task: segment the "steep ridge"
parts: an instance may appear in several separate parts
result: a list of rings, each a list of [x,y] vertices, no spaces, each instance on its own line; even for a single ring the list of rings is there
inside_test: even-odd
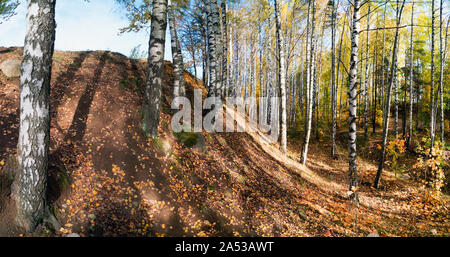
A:
[[[32,235],[54,235],[63,236],[74,232],[84,236],[364,236],[375,230],[384,235],[429,235],[433,229],[439,235],[449,235],[448,200],[443,206],[429,211],[436,221],[430,225],[420,206],[425,204],[422,190],[416,185],[387,173],[385,191],[377,191],[363,185],[361,189],[361,203],[359,207],[351,205],[347,199],[346,160],[332,160],[326,156],[325,146],[318,143],[312,145],[310,162],[306,167],[298,163],[298,145],[293,140],[289,147],[288,157],[282,155],[276,144],[267,144],[264,133],[190,133],[174,134],[169,127],[174,111],[170,107],[172,92],[171,83],[173,71],[170,63],[166,62],[160,129],[160,138],[151,140],[144,137],[141,130],[142,91],[145,83],[145,61],[131,60],[122,55],[106,51],[76,52],[55,51],[51,90],[51,111],[52,115],[48,198],[51,209],[63,226],[59,231],[42,226]],[[19,79],[9,79],[0,75],[0,160],[5,162],[15,153],[18,135]],[[25,235],[11,224],[13,208],[5,188],[0,199],[0,235]],[[0,48],[0,62],[9,58],[21,58],[22,48]],[[194,89],[207,90],[186,71],[187,95],[192,99]],[[369,162],[361,160],[361,181],[369,181],[376,167]],[[195,142],[203,140],[206,148],[202,151],[194,150],[179,140],[185,136]],[[5,180],[3,163],[0,172]],[[418,205],[417,209],[410,206],[413,201]]]

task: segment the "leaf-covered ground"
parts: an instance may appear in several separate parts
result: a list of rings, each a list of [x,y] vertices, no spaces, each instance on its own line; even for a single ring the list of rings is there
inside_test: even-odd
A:
[[[197,141],[204,141],[204,149],[190,148],[179,141],[169,128],[172,110],[170,110],[172,69],[170,64],[166,63],[167,76],[164,83],[160,138],[151,140],[145,138],[141,131],[141,94],[145,77],[145,63],[139,60],[130,60],[119,54],[108,52],[63,52],[55,51],[51,92],[51,110],[52,116],[48,197],[50,208],[63,226],[57,231],[41,226],[32,234],[26,234],[11,225],[13,208],[6,188],[0,191],[0,235],[45,236],[63,236],[74,232],[84,236],[365,236],[373,232],[387,236],[450,236],[449,197],[444,196],[437,200],[427,196],[429,192],[411,179],[406,180],[388,171],[383,173],[382,190],[376,190],[369,186],[376,172],[376,142],[370,142],[358,162],[360,181],[360,203],[357,207],[347,200],[347,168],[345,140],[341,138],[336,161],[329,157],[329,139],[312,142],[307,166],[298,163],[301,143],[295,139],[289,139],[288,157],[283,156],[276,145],[266,144],[262,133],[204,133],[195,137]],[[2,73],[0,81],[0,174],[8,158],[15,153],[18,133],[19,79],[7,79]],[[8,58],[21,58],[21,48],[0,48],[0,62]],[[192,97],[192,88],[203,88],[186,72],[188,96]]]

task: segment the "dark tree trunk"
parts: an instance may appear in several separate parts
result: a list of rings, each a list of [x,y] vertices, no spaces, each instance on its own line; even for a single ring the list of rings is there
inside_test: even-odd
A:
[[[430,96],[430,126],[431,150],[431,154],[433,154],[433,150],[435,137],[435,123],[434,102],[434,71],[435,67],[434,62],[434,54],[435,34],[435,30],[434,26],[435,20],[435,0],[432,0],[432,15],[431,20],[432,18],[431,39],[431,69]]]
[[[399,26],[401,21],[401,17],[404,5],[405,0],[403,0],[401,7],[399,4],[399,0],[397,0],[396,17],[396,25],[392,55],[392,60],[391,65],[390,74],[386,96],[385,106],[383,114],[384,115],[383,120],[383,131],[382,148],[380,160],[378,169],[374,183],[374,187],[378,189],[382,171],[384,166],[386,148],[387,138],[389,127],[389,117],[392,87],[394,82],[395,77],[395,73],[397,61],[397,55],[399,31]]]
[[[337,79],[335,65],[336,67],[336,45],[335,47],[336,41],[336,15],[337,6],[335,6],[335,1],[333,0],[332,3],[332,11],[331,22],[332,34],[331,49],[332,53],[331,68],[331,75],[332,109],[332,148],[331,153],[333,160],[335,157],[336,135],[336,117],[337,111],[336,112],[337,105],[336,107],[337,98],[336,94],[337,92],[337,88],[336,83]]]
[[[413,66],[414,62],[413,55],[413,36],[414,28],[413,30],[414,14],[414,2],[412,3],[411,18],[411,24],[410,45],[410,61],[409,88],[409,94],[410,98],[409,104],[410,102],[409,111],[409,133],[407,141],[407,145],[410,150],[411,148],[411,141],[413,133]]]

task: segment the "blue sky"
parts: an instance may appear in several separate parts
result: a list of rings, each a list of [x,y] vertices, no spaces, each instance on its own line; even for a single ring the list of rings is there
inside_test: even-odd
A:
[[[92,0],[88,3],[83,0],[56,0],[56,24],[57,22],[55,49],[76,51],[87,50],[108,50],[121,53],[125,55],[129,56],[132,48],[141,44],[141,50],[148,50],[148,42],[149,36],[147,31],[143,31],[136,33],[132,32],[119,35],[119,29],[125,27],[128,23],[123,13],[118,5],[112,0]],[[23,46],[26,27],[26,0],[20,0],[20,4],[17,10],[17,14],[7,21],[0,24],[0,46]],[[170,33],[166,32],[165,60],[171,60],[170,37]]]

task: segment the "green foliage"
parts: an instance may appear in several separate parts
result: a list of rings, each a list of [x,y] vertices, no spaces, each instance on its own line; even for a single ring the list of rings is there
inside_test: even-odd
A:
[[[129,58],[132,59],[139,59],[144,58],[148,55],[147,51],[139,49],[141,48],[141,44],[140,44],[136,46],[131,50]]]
[[[114,0],[120,6],[120,10],[124,13],[130,25],[120,29],[120,33],[137,32],[143,30],[149,29],[151,22],[151,17],[152,5],[153,1],[149,0]],[[175,10],[176,11],[186,6],[189,1],[185,0],[176,0],[171,2]]]
[[[191,132],[187,132],[181,131],[183,132],[175,133],[174,134],[178,141],[182,143],[186,146],[188,147],[192,147],[197,144],[198,139],[199,137],[199,133]]]
[[[59,171],[61,171],[57,174],[57,178],[59,182],[61,188],[67,188],[70,184],[70,175],[67,170],[65,166],[58,166]]]
[[[120,81],[118,85],[119,89],[125,90],[126,89],[131,89],[135,91],[135,92],[139,92],[143,91],[144,87],[142,81],[138,78],[134,76],[130,76],[132,77],[128,77]]]
[[[1,25],[3,21],[7,21],[10,18],[16,14],[16,12],[15,11],[19,4],[19,1],[17,0],[0,0],[0,23]]]
[[[437,140],[431,150],[431,139],[429,138],[423,137],[420,144],[417,147],[416,151],[420,154],[414,167],[419,170],[423,172],[424,176],[423,183],[428,186],[431,187],[433,196],[438,196],[442,189],[445,185],[445,179],[446,175],[444,171],[448,169],[448,164],[445,160],[445,152],[444,147],[442,143]]]
[[[137,32],[143,29],[147,29],[150,25],[151,15],[151,2],[153,1],[147,0],[115,0],[115,2],[122,8],[120,9],[125,11],[125,15],[129,22],[128,26],[120,29],[120,33],[133,32]]]
[[[403,157],[406,151],[405,139],[394,139],[389,142],[386,147],[386,157],[387,155],[388,159],[386,162],[391,168],[394,172],[395,175],[397,176],[398,173],[402,173],[403,172],[405,167],[400,165],[398,161]]]
[[[155,146],[158,149],[162,151],[164,151],[164,146],[162,140],[159,138],[155,138],[151,139],[151,144]]]

